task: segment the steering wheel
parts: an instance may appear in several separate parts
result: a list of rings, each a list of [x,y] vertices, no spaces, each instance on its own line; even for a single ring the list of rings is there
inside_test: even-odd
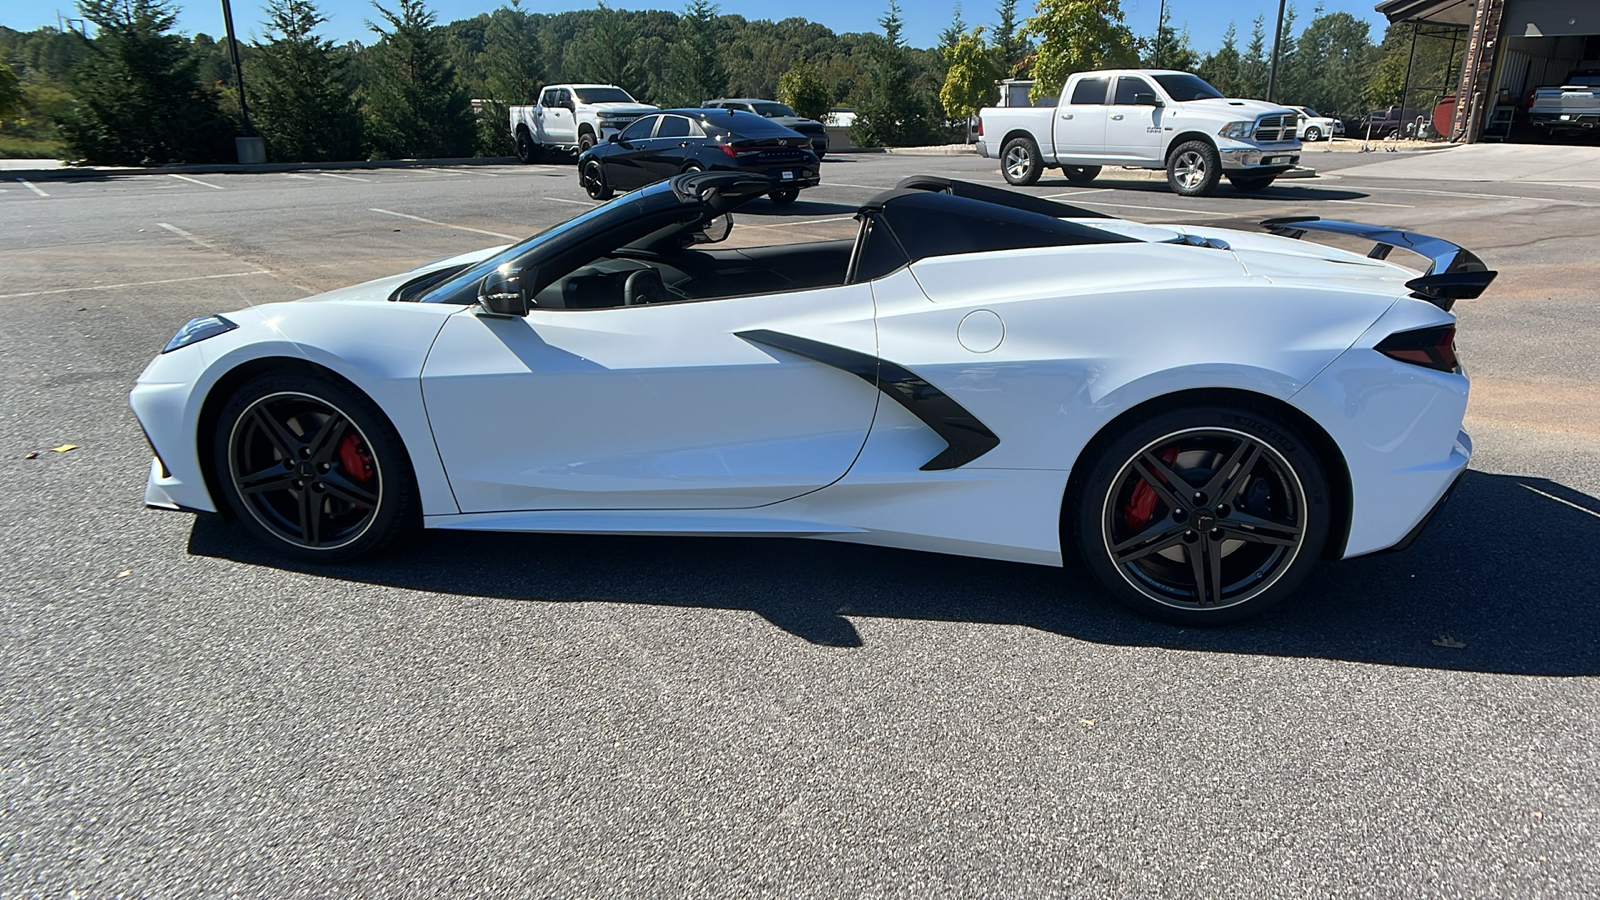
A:
[[[624,306],[631,306],[660,302],[668,297],[659,271],[653,268],[642,268],[630,273],[624,284]]]

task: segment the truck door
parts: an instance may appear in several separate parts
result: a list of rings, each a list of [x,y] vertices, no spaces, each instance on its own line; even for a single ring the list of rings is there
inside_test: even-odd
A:
[[[1164,109],[1153,104],[1160,95],[1149,81],[1139,76],[1122,75],[1117,77],[1111,103],[1107,108],[1105,140],[1108,155],[1143,162],[1162,162],[1162,124]]]
[[[541,98],[540,107],[540,142],[547,145],[570,145],[576,143],[576,128],[573,110],[574,105],[571,92],[563,88],[552,88],[545,91]]]
[[[1063,101],[1058,107],[1053,128],[1053,140],[1057,157],[1101,157],[1107,154],[1104,146],[1107,120],[1105,112],[1109,78],[1105,76],[1082,77],[1072,86],[1070,96],[1063,94]]]

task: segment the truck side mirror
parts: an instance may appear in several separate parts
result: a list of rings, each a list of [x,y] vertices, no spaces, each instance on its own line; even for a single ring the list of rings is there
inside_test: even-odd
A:
[[[1134,101],[1135,105],[1158,107],[1164,107],[1164,102],[1153,93],[1147,92],[1142,92],[1134,94]]]

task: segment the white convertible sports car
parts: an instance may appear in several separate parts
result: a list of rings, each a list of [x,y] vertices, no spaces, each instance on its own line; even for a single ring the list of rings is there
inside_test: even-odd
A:
[[[416,527],[506,531],[812,537],[1053,565],[1075,550],[1108,591],[1146,613],[1186,623],[1225,622],[1267,607],[1291,592],[1317,562],[1407,545],[1466,466],[1472,445],[1461,429],[1469,386],[1454,354],[1454,299],[1478,296],[1494,276],[1467,250],[1424,235],[1310,217],[1263,222],[1271,234],[1133,223],[1004,189],[918,176],[862,205],[854,240],[719,249],[739,205],[771,191],[767,180],[731,172],[678,176],[619,198],[523,241],[303,300],[191,320],[141,375],[130,401],[156,452],[144,498],[150,506],[225,514],[289,557],[334,562],[375,550]],[[1375,245],[1365,256],[1297,239],[1306,232],[1339,232]],[[1396,246],[1431,259],[1426,275],[1385,261]]]

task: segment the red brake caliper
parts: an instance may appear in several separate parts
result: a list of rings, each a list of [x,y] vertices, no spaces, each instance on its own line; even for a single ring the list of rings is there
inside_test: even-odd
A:
[[[1125,526],[1135,532],[1140,531],[1149,526],[1154,519],[1156,507],[1159,499],[1153,487],[1146,480],[1141,480],[1135,487],[1129,499],[1122,509]],[[1179,448],[1173,447],[1160,452],[1159,458],[1170,468],[1176,460],[1180,452]]]
[[[373,478],[375,471],[370,452],[354,432],[345,434],[336,448],[340,465],[345,474],[355,481],[361,483],[367,483]],[[366,508],[357,504],[357,508]]]

